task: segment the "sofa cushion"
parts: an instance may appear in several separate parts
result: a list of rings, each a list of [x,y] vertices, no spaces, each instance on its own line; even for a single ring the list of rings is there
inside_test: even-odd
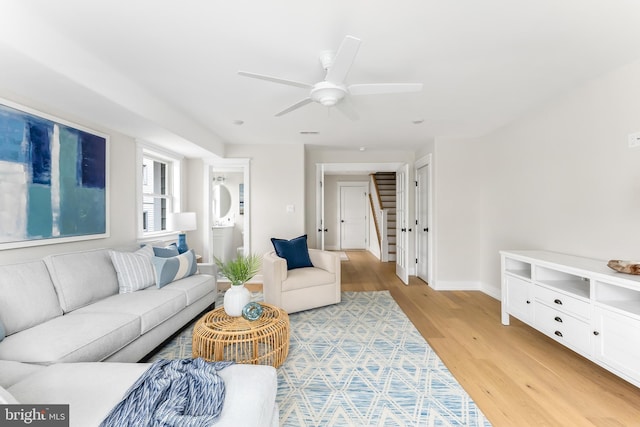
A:
[[[186,252],[177,256],[167,258],[159,257],[153,257],[152,261],[155,271],[156,285],[160,288],[172,282],[192,275],[197,272],[197,266],[195,253],[192,249]]]
[[[0,359],[21,361],[28,363],[49,364],[59,362],[100,361],[116,352],[140,336],[140,317],[131,314],[121,313],[74,313],[60,316],[21,332],[7,337],[0,344]]]
[[[61,306],[65,313],[69,312],[93,302],[118,293],[118,283],[117,276],[107,249],[103,249],[46,256],[45,260]]]
[[[29,376],[45,368],[45,366],[14,361],[0,360],[0,386],[6,388],[7,388]]]
[[[122,398],[130,386],[148,369],[149,365],[141,363],[84,363],[60,364],[44,367],[37,375],[33,375],[7,389],[23,404],[69,404],[71,413],[71,426],[98,426],[111,410]]]
[[[186,302],[187,306],[199,300],[206,295],[216,291],[216,281],[214,276],[202,274],[196,274],[171,283],[162,288],[164,290],[168,290],[179,291],[186,295]],[[145,292],[150,290],[156,288],[148,288]]]
[[[218,372],[219,376],[225,381],[226,394],[221,416],[215,427],[254,426],[272,426],[273,413],[276,406],[277,382],[277,372],[275,368],[268,366],[234,364]],[[251,401],[251,405],[246,404]]]
[[[336,280],[335,274],[331,273],[319,268],[302,268],[288,272],[287,279],[282,282],[282,290],[283,292],[323,285],[334,283]]]
[[[19,403],[11,393],[7,390],[1,387],[0,388],[0,404],[17,404]]]
[[[310,259],[307,242],[307,235],[304,235],[290,240],[271,238],[271,240],[277,255],[287,261],[287,269],[289,270],[307,267],[314,267]]]
[[[43,261],[22,263],[0,266],[0,323],[3,327],[5,336],[24,330],[61,315],[62,311],[52,282],[46,267]]]
[[[152,247],[145,245],[144,247],[134,252],[129,252],[109,251],[110,257],[117,274],[119,289],[120,294],[130,293],[151,286],[155,283],[155,275],[151,261],[154,252]]]
[[[173,316],[186,307],[186,295],[178,291],[160,291],[153,286],[147,289],[152,292],[143,291],[131,293],[114,295],[77,310],[72,314],[89,313],[125,313],[141,317],[141,333],[143,334]]]

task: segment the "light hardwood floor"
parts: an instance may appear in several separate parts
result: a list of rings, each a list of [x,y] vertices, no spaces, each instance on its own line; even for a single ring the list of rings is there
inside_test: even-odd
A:
[[[435,291],[419,279],[412,277],[407,287],[395,276],[394,263],[381,263],[368,252],[348,251],[350,260],[342,263],[342,291],[368,291],[389,290],[395,300],[495,427],[554,426],[640,426],[640,390],[512,317],[511,326],[503,326],[500,321],[500,302],[481,292],[473,291]]]

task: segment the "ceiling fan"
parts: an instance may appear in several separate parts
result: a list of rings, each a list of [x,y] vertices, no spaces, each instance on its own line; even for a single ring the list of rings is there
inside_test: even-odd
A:
[[[359,48],[361,41],[353,36],[346,36],[336,53],[329,51],[321,52],[319,59],[326,73],[324,81],[312,84],[274,77],[266,75],[243,71],[238,71],[239,75],[310,90],[308,96],[274,115],[278,117],[302,107],[312,102],[316,102],[327,107],[336,106],[340,111],[353,120],[358,118],[357,114],[346,101],[347,95],[355,96],[362,95],[383,94],[417,92],[422,91],[423,83],[393,83],[359,84],[346,85],[345,81]]]

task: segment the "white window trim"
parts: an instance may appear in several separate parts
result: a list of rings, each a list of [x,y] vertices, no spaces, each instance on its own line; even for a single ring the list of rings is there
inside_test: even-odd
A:
[[[182,168],[183,156],[152,144],[142,141],[137,141],[136,154],[136,215],[137,239],[140,241],[146,241],[157,240],[158,238],[169,237],[177,238],[177,231],[172,231],[144,232],[143,227],[143,194],[142,190],[143,184],[143,161],[144,157],[150,157],[165,162],[170,166],[167,171],[168,177],[171,187],[171,197],[170,204],[172,212],[180,212],[182,209]]]

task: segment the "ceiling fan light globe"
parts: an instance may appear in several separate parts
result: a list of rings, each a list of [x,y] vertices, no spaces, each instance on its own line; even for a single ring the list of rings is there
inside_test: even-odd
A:
[[[316,84],[310,93],[310,97],[313,101],[317,102],[326,107],[330,107],[335,105],[339,101],[346,95],[346,89],[340,86],[332,84],[328,82],[321,82]]]

